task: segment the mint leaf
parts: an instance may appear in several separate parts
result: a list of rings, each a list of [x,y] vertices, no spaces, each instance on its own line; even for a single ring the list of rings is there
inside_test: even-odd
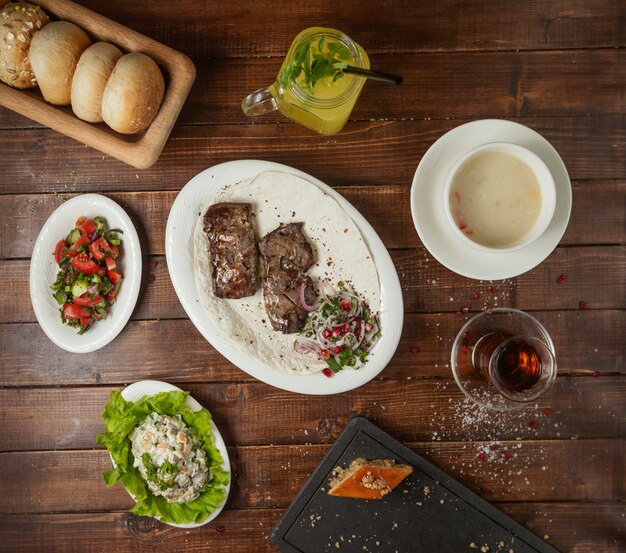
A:
[[[336,53],[339,58],[339,59],[348,60],[352,58],[352,54],[350,50],[346,47],[339,43],[335,43],[337,44]]]
[[[313,48],[311,39],[304,42],[295,50],[291,63],[281,69],[278,80],[285,89],[290,83],[295,82],[304,71],[304,78],[301,86],[305,85],[312,92],[317,83],[325,78],[331,78],[333,83],[344,76],[344,71],[348,66],[345,60],[352,59],[351,51],[340,43],[336,42],[327,43],[324,33]],[[326,46],[327,51],[323,53]]]

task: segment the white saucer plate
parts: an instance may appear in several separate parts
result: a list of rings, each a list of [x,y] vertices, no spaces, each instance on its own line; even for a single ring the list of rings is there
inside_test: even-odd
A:
[[[232,475],[228,453],[225,443],[219,431],[212,420],[211,422],[214,444],[221,454],[223,458],[222,468],[230,474],[229,484],[225,486],[226,494],[224,499],[220,506],[213,511],[206,520],[200,523],[189,523],[185,524],[167,523],[163,523],[180,528],[196,528],[204,525],[215,519],[221,512],[228,498],[232,479]],[[150,380],[146,380],[133,383],[120,392],[122,396],[126,401],[136,402],[145,396],[154,395],[161,392],[182,391],[181,389],[171,384],[160,381]],[[187,406],[194,412],[200,411],[203,407],[189,394],[186,399]],[[133,495],[128,492],[130,496],[134,499]]]
[[[570,180],[565,166],[557,151],[544,137],[531,129],[515,122],[500,120],[479,120],[459,126],[439,138],[424,155],[415,173],[411,190],[411,208],[414,224],[422,242],[434,258],[449,269],[463,276],[479,280],[499,280],[514,277],[530,270],[542,262],[557,246],[567,227],[571,211],[572,195]],[[444,198],[446,177],[456,161],[471,149],[491,142],[508,142],[527,148],[543,160],[553,176],[556,189],[556,207],[553,218],[545,232],[531,244],[512,252],[485,252],[468,245],[458,238],[447,217]]]
[[[50,340],[64,350],[75,353],[88,353],[102,348],[114,339],[121,331],[129,320],[137,300],[141,283],[142,265],[141,248],[136,230],[131,220],[124,210],[114,201],[104,196],[96,194],[85,194],[73,198],[60,205],[50,216],[44,225],[36,241],[31,259],[29,280],[31,301],[37,319],[41,327]],[[58,268],[53,255],[56,244],[67,236],[74,227],[76,220],[80,215],[90,218],[101,216],[105,218],[109,228],[122,230],[122,253],[119,259],[124,278],[115,303],[111,306],[107,319],[97,322],[84,335],[78,335],[76,328],[61,323],[60,307],[54,298],[50,287],[56,279]]]
[[[362,386],[378,375],[389,362],[399,343],[403,321],[403,302],[400,284],[395,268],[387,250],[375,231],[361,214],[343,197],[321,181],[299,170],[277,163],[255,160],[241,160],[216,165],[195,176],[181,191],[173,205],[168,218],[166,233],[166,255],[169,272],[176,292],[191,321],[212,346],[231,362],[255,378],[280,389],[304,394],[321,395],[341,393]],[[235,183],[255,176],[265,171],[278,171],[292,174],[307,180],[335,199],[356,224],[370,250],[378,272],[381,291],[380,319],[382,336],[366,365],[360,370],[344,370],[329,378],[320,373],[305,375],[292,375],[283,373],[256,359],[241,352],[236,341],[224,333],[209,320],[200,304],[194,278],[193,247],[193,230],[202,207],[226,185]]]

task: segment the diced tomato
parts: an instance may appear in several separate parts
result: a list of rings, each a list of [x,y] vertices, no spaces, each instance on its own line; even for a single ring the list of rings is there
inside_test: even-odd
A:
[[[90,311],[78,305],[68,303],[63,305],[63,317],[67,319],[88,317],[92,317]]]
[[[60,240],[56,246],[54,252],[54,257],[57,264],[60,264],[61,261],[63,256],[63,248],[66,248],[66,244],[65,240]]]
[[[76,227],[84,234],[89,235],[97,229],[97,225],[90,219],[81,216],[77,219],[76,223]]]
[[[89,243],[89,239],[87,235],[83,235],[75,242],[71,246],[66,252],[65,255],[72,257],[77,254],[77,249],[85,244]]]
[[[90,251],[93,258],[99,261],[103,260],[105,256],[105,254],[98,248],[97,241],[89,244],[89,251]]]
[[[91,323],[92,319],[91,315],[87,316],[89,317],[80,317],[80,323],[82,327],[88,326]]]
[[[107,255],[113,257],[117,257],[114,253],[111,247],[107,241],[104,237],[101,237],[89,245],[90,251],[95,259],[100,260],[104,259]]]
[[[103,252],[107,252],[107,253],[112,251],[112,247],[104,237],[101,237],[96,241],[99,247]]]
[[[122,276],[120,273],[112,270],[107,270],[106,274],[109,279],[112,283],[112,284],[116,286],[121,282]]]
[[[111,247],[111,255],[115,260],[119,255],[119,249],[117,246],[113,245]]]
[[[90,274],[97,273],[100,269],[96,263],[89,258],[86,254],[81,252],[72,259],[71,264],[75,269],[85,274]]]
[[[90,299],[87,293],[86,293],[81,296],[73,298],[73,303],[78,305],[87,307],[91,307],[96,305],[102,301],[102,297],[100,295],[96,295],[93,299]]]
[[[113,290],[105,295],[109,303],[112,304],[115,302],[116,296],[116,292],[117,291]]]
[[[106,260],[106,265],[108,270],[112,271],[117,268],[117,265],[115,259],[111,257],[107,257]]]

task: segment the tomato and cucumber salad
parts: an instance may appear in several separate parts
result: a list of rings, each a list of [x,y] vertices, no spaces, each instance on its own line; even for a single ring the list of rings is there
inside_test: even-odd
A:
[[[122,231],[118,229],[108,229],[106,220],[102,217],[88,218],[82,216],[77,219],[74,229],[66,237],[58,242],[53,253],[54,258],[59,267],[56,281],[51,286],[53,295],[60,306],[60,310],[62,322],[78,329],[78,334],[82,334],[92,327],[95,322],[107,318],[109,308],[115,301],[123,279],[123,275],[119,265],[121,238]]]

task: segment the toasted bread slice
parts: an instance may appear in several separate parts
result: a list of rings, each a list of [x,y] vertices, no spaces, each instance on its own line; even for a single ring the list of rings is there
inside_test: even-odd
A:
[[[414,471],[410,465],[398,464],[393,460],[375,460],[369,461],[359,457],[353,461],[347,469],[336,467],[333,472],[334,477],[330,482],[329,495],[340,497],[363,499],[380,499],[395,488],[400,482]]]

